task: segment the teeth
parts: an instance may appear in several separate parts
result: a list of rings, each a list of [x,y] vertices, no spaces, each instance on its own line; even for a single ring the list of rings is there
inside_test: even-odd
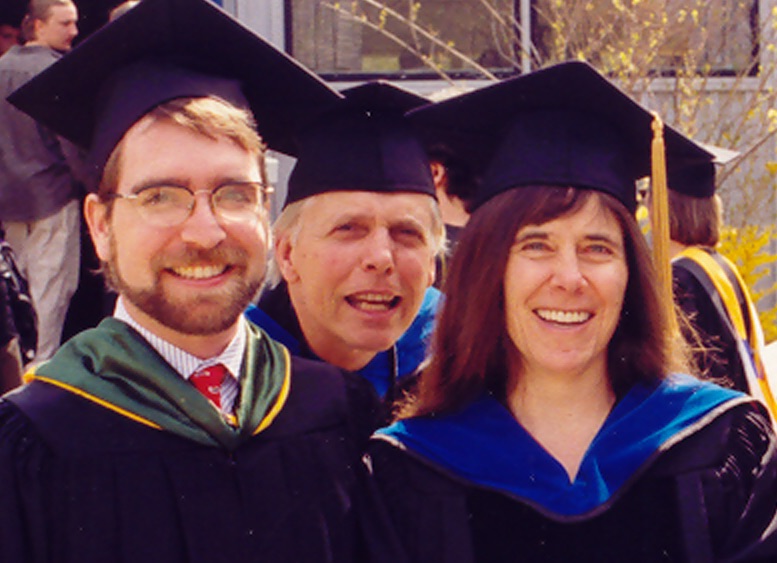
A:
[[[549,310],[542,309],[537,311],[538,316],[544,320],[562,324],[579,324],[584,322],[591,318],[592,314],[588,312],[580,311],[571,311]]]
[[[379,294],[373,293],[369,293],[365,294],[361,294],[357,297],[354,298],[359,301],[378,302],[387,303],[393,301],[394,297],[390,295]]]
[[[189,279],[204,279],[214,277],[222,273],[226,270],[226,266],[204,265],[194,266],[173,268],[173,270],[178,276]]]
[[[373,293],[367,293],[349,297],[348,301],[353,305],[363,310],[372,311],[386,310],[390,309],[395,300],[395,296]]]
[[[355,304],[357,307],[363,310],[375,311],[380,310],[389,310],[389,303],[373,303],[360,301],[356,301]]]

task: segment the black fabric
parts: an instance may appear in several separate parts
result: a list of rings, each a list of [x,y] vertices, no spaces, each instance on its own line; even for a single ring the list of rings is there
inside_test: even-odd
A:
[[[347,101],[347,106],[353,110],[360,108],[366,112],[381,111],[390,112],[401,115],[411,110],[430,103],[430,100],[414,92],[383,80],[373,80],[359,85],[345,89],[341,91]]]
[[[303,333],[289,296],[287,283],[283,281],[273,288],[264,289],[256,306],[263,311],[281,327],[296,343],[296,347],[293,347],[282,339],[277,339],[289,347],[293,354],[310,359],[318,359],[316,355],[309,347]]]
[[[14,338],[18,337],[18,333],[14,321],[13,312],[10,306],[10,301],[6,284],[0,283],[0,346],[5,346]]]
[[[8,289],[4,283],[0,283],[0,346],[6,346],[12,339],[17,338],[19,334],[16,329],[16,323],[14,323],[13,312],[11,308],[11,301],[8,295]]]
[[[524,561],[594,561],[601,563],[680,561],[683,556],[678,533],[679,525],[673,492],[673,483],[668,479],[658,479],[650,482],[640,483],[620,502],[597,517],[577,523],[555,522],[541,516],[531,508],[493,492],[475,490],[468,497],[468,510],[470,514],[475,561],[479,563],[495,563],[513,561],[515,553],[520,553]]]
[[[583,517],[557,520],[544,516],[519,499],[461,482],[383,440],[374,440],[367,451],[374,474],[411,561],[429,563],[453,563],[530,561],[534,563],[587,562],[698,562],[698,538],[710,537],[715,561],[776,561],[775,533],[777,497],[777,461],[769,418],[759,407],[749,404],[732,409],[657,458],[619,497],[599,511]],[[694,522],[687,518],[688,513],[703,515]]]
[[[694,162],[688,163],[676,162],[676,159],[669,158],[667,162],[667,181],[669,189],[673,190],[684,195],[696,198],[707,198],[712,197],[715,193],[715,166],[712,160],[708,162]]]
[[[37,344],[37,315],[30,296],[28,282],[17,265],[15,253],[4,237],[4,231],[0,227],[0,283],[3,287],[2,303],[3,311],[3,339],[1,343],[6,344],[13,336],[18,336],[21,358],[24,363],[31,361],[35,355]]]
[[[143,425],[68,392],[39,381],[0,401],[0,561],[19,562],[200,562],[204,563],[246,561],[298,562],[401,561],[391,544],[391,529],[381,520],[381,505],[359,461],[359,442],[367,434],[358,414],[363,407],[336,370],[323,364],[294,358],[290,396],[282,412],[269,428],[230,454],[223,449],[204,446]],[[365,530],[385,529],[388,533],[365,541]]]
[[[680,261],[674,261],[672,265],[673,284],[675,301],[696,332],[696,336],[688,327],[681,327],[687,341],[692,343],[694,362],[701,376],[722,385],[748,393],[749,387],[736,343],[736,336],[732,333],[726,320],[722,318],[709,293],[695,275],[685,268]]]

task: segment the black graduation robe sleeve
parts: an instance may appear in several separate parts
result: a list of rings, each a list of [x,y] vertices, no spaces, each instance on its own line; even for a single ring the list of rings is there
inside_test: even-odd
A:
[[[666,465],[672,465],[679,457],[686,469],[677,475],[678,494],[683,503],[686,544],[690,553],[704,553],[698,543],[706,538],[710,542],[714,559],[722,561],[777,561],[777,444],[769,416],[761,406],[751,405],[733,410],[714,422],[703,432],[691,437],[684,446],[670,453],[676,460],[668,459]],[[694,515],[705,514],[709,524],[705,528]]]
[[[438,472],[404,452],[379,440],[373,440],[368,449],[367,462],[382,494],[395,530],[406,550],[409,560],[415,563],[469,563],[474,561],[467,499],[468,487]]]
[[[693,275],[682,267],[673,266],[673,275],[674,293],[677,304],[696,334],[687,327],[682,327],[684,335],[692,348],[694,362],[698,368],[699,376],[725,386],[748,392],[748,385],[740,360],[736,342],[715,307],[705,289]]]
[[[0,400],[0,561],[20,562],[49,560],[47,534],[51,512],[45,501],[46,491],[42,484],[50,480],[48,472],[51,465],[46,463],[47,454],[45,446],[30,438],[26,422],[9,403]]]
[[[344,378],[349,412],[354,435],[360,450],[364,451],[372,433],[385,424],[386,412],[386,407],[377,394],[371,383],[358,374],[341,370]]]

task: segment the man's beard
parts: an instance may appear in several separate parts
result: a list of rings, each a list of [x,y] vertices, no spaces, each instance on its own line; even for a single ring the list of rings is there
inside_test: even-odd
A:
[[[164,326],[183,334],[204,336],[221,332],[231,327],[256,296],[263,282],[263,268],[252,279],[246,277],[248,256],[244,250],[237,248],[218,248],[211,250],[189,250],[184,255],[166,263],[161,259],[154,259],[150,265],[154,278],[151,287],[139,288],[128,285],[120,274],[116,262],[116,249],[113,241],[110,261],[103,263],[103,271],[110,286],[141,311]],[[229,285],[217,293],[204,291],[199,295],[184,298],[177,301],[162,287],[161,272],[173,265],[177,267],[203,264],[230,264],[233,270]]]

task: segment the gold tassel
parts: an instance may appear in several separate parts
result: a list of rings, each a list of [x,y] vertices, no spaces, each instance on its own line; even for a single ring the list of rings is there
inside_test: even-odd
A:
[[[652,123],[653,135],[651,151],[652,160],[651,183],[651,216],[653,259],[658,278],[658,283],[661,301],[665,308],[672,338],[679,336],[679,325],[675,312],[673,297],[671,267],[669,253],[670,230],[669,225],[668,193],[664,138],[663,133],[664,125],[658,114],[653,113],[654,118]]]

